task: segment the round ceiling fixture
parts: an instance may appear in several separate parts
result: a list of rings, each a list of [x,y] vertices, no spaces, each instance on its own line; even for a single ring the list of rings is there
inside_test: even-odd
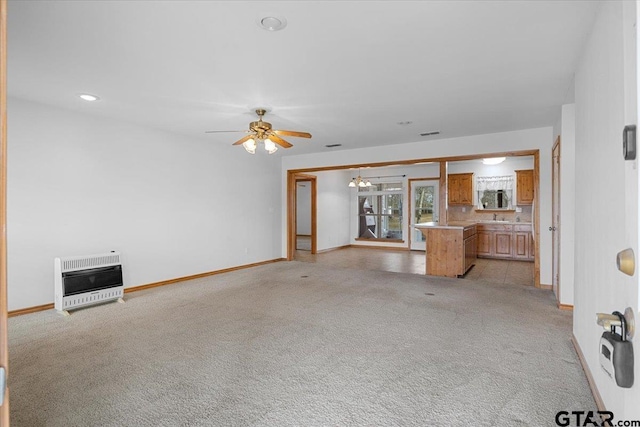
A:
[[[483,164],[488,165],[496,165],[501,163],[506,160],[506,157],[497,157],[495,158],[484,158],[482,161]]]
[[[84,93],[82,93],[78,95],[80,98],[86,101],[92,102],[94,101],[98,101],[100,98],[98,96],[90,94]]]
[[[258,18],[257,21],[258,26],[263,29],[269,31],[278,31],[284,29],[287,25],[287,21],[284,17],[273,14],[266,14],[266,15]]]

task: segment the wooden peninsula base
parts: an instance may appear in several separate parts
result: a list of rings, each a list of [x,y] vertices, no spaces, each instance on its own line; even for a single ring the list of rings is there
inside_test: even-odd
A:
[[[426,274],[430,275],[450,277],[456,277],[464,275],[475,263],[477,258],[477,229],[475,223],[450,223],[446,225],[442,225],[435,223],[421,223],[414,226],[424,234],[426,241]]]

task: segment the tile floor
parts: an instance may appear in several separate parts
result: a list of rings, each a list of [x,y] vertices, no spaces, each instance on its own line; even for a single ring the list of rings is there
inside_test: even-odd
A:
[[[299,250],[306,251],[310,251],[311,249],[311,237],[309,236],[302,236],[298,235],[297,237],[296,235],[296,249]]]
[[[294,259],[299,261],[317,263],[345,268],[350,268],[385,271],[415,274],[424,274],[426,269],[424,252],[418,251],[405,251],[359,248],[346,248],[313,255],[307,251],[296,251]],[[505,284],[534,286],[534,262],[485,259],[479,258],[474,266],[466,274],[463,279]]]

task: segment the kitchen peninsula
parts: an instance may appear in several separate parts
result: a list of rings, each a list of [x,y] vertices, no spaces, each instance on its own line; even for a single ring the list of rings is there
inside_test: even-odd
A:
[[[453,277],[463,276],[475,263],[477,258],[477,230],[476,223],[470,222],[450,222],[445,225],[432,222],[427,222],[413,225],[422,232],[426,240],[426,275]]]

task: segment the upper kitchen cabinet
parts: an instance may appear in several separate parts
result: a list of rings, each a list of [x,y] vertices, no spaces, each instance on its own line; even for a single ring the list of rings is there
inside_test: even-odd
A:
[[[516,176],[517,201],[517,205],[532,205],[534,200],[534,179],[533,170],[531,169],[529,170],[515,170]]]
[[[448,174],[448,205],[473,205],[473,173],[461,173],[457,174]]]

